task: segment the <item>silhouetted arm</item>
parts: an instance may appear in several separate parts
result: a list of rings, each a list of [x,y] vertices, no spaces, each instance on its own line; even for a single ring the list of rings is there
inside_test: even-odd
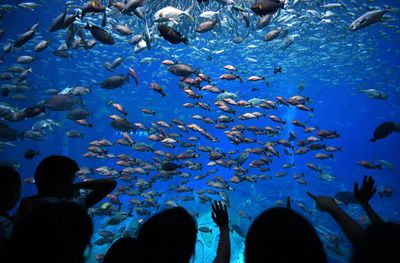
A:
[[[97,179],[99,180],[94,180],[76,183],[73,186],[74,189],[85,189],[92,190],[86,197],[86,207],[89,208],[93,206],[99,202],[110,193],[113,191],[117,184],[117,182],[113,179]]]
[[[287,197],[286,201],[286,205],[287,209],[291,209],[289,210],[293,209],[291,207],[291,200],[290,196],[288,197]]]
[[[231,248],[230,247],[229,219],[226,205],[221,202],[214,201],[214,204],[211,204],[212,208],[212,218],[215,223],[219,226],[220,236],[218,245],[217,254],[213,262],[216,263],[229,263],[230,261]]]
[[[361,206],[362,206],[368,217],[373,224],[382,223],[384,222],[381,218],[372,208],[369,203],[369,201],[373,196],[376,192],[375,182],[373,178],[369,176],[370,177],[364,176],[362,185],[360,189],[359,189],[358,185],[358,181],[354,183],[354,194],[357,200]]]
[[[358,246],[361,242],[361,241],[365,239],[366,235],[366,231],[352,218],[341,209],[336,203],[332,197],[326,196],[316,196],[309,192],[306,193],[316,202],[317,210],[328,212],[334,219],[339,225],[346,236],[354,247]]]

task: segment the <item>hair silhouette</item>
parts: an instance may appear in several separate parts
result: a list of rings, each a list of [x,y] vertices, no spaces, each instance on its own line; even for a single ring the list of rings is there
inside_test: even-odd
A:
[[[138,261],[134,259],[138,257],[137,256],[138,249],[137,248],[137,240],[131,237],[127,236],[121,238],[114,242],[107,252],[104,258],[103,263],[123,263],[128,262],[133,263]]]
[[[75,173],[80,169],[77,163],[69,157],[57,155],[52,155],[43,159],[37,167],[34,175],[39,196],[71,197],[72,193],[72,188],[73,182],[75,178]]]
[[[276,263],[291,262],[298,262],[319,263],[326,262],[326,256],[323,245],[316,232],[308,220],[290,209],[286,208],[280,208],[276,207],[267,210],[260,214],[251,225],[246,237],[245,252],[245,263],[264,262],[272,262]]]
[[[166,262],[183,263],[188,263],[194,252],[197,234],[197,228],[196,223],[192,216],[182,207],[176,207],[164,211],[151,217],[144,223],[139,232],[138,237],[140,260],[141,262],[152,263]]]

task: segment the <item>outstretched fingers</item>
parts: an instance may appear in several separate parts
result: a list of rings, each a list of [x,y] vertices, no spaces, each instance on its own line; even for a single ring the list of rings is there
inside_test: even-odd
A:
[[[354,194],[356,194],[360,191],[359,190],[358,182],[355,182],[354,185],[354,191],[353,189]]]

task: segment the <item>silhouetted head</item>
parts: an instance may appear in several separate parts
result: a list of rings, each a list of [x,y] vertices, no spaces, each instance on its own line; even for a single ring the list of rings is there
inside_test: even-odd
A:
[[[290,209],[276,207],[265,211],[257,217],[250,227],[246,237],[245,252],[245,263],[264,262],[272,262],[276,263],[291,262],[297,262],[320,263],[326,262],[326,256],[323,245],[316,232],[308,220]]]
[[[106,254],[104,258],[103,263],[125,263],[127,262],[134,263],[138,261],[136,260],[138,251],[137,244],[137,240],[131,237],[127,236],[119,239],[110,247]]]
[[[7,249],[7,262],[13,262],[70,263],[82,263],[86,260],[83,255],[86,248],[90,241],[91,236],[93,232],[93,225],[91,219],[84,208],[73,202],[65,201],[64,202],[40,204],[30,213],[14,226],[14,231],[10,237]]]
[[[19,173],[13,169],[7,166],[0,166],[0,212],[5,212],[14,208],[18,201],[20,197],[21,193],[21,179]]]
[[[140,258],[141,262],[152,263],[166,262],[183,263],[188,263],[194,252],[197,235],[197,228],[195,220],[193,218],[184,208],[177,207],[175,208],[168,209],[148,219],[141,228],[138,235],[138,239]]]
[[[376,262],[385,263],[400,262],[400,225],[392,223],[383,223],[371,225],[367,228],[368,238],[358,247],[354,251],[351,262],[354,263],[369,263]]]
[[[75,178],[75,174],[79,169],[79,167],[75,161],[65,156],[52,155],[43,159],[40,163],[36,169],[35,174],[35,179],[38,192],[39,196],[46,196],[69,197],[72,195],[71,191],[71,187]]]

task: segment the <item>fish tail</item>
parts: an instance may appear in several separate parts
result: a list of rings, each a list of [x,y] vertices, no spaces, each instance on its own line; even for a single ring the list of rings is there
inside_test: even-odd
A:
[[[193,21],[194,21],[194,19],[189,13],[194,7],[196,5],[196,1],[193,1],[193,2],[189,8],[184,11],[184,14]]]
[[[265,76],[263,79],[265,80],[267,87],[268,88],[270,88],[270,84],[268,80],[267,78],[266,80]]]
[[[188,37],[183,37],[182,40],[182,42],[186,45],[188,45]]]
[[[395,126],[394,131],[399,132],[400,132],[400,124],[395,124]]]

